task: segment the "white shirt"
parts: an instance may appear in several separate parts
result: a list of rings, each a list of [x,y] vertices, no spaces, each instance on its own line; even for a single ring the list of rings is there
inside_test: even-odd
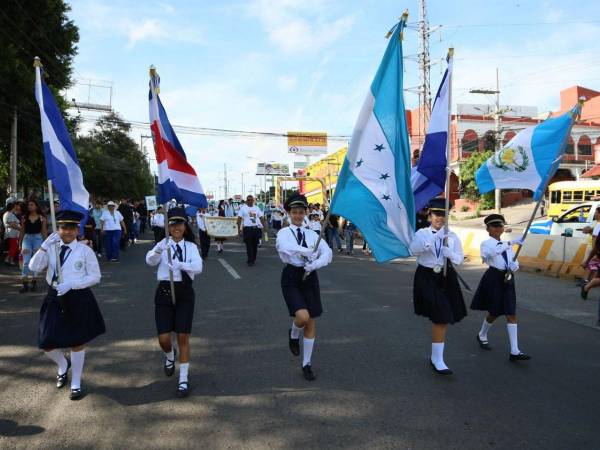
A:
[[[160,213],[156,213],[152,216],[151,221],[151,226],[153,227],[157,227],[164,228],[165,224],[164,214]]]
[[[309,229],[310,229],[317,232],[318,234],[321,230],[322,226],[320,222],[321,221],[315,220],[317,221],[310,221],[309,225]]]
[[[233,217],[235,216],[235,212],[233,206],[228,203],[225,203],[224,206],[224,211],[225,217]]]
[[[100,218],[103,225],[103,230],[106,231],[121,230],[120,222],[123,221],[123,216],[119,211],[115,209],[112,215],[108,210],[104,210]]]
[[[176,259],[176,246],[179,245],[181,249],[183,261],[183,269],[190,277],[193,281],[195,275],[201,273],[203,269],[203,264],[196,244],[188,241],[182,240],[177,243],[172,238],[168,241],[171,248],[172,261]],[[158,266],[157,275],[157,280],[162,281],[169,281],[168,255],[166,251],[161,251],[160,246],[166,241],[166,237],[151,250],[146,254],[146,263],[151,266]],[[181,269],[173,269],[173,277],[174,281],[182,281]]]
[[[519,266],[517,261],[513,262],[514,254],[512,248],[508,243],[496,240],[495,238],[490,237],[490,238],[482,242],[480,246],[480,254],[484,263],[499,270],[507,270],[505,258],[501,255],[505,250],[508,262],[508,268],[514,272],[518,270]]]
[[[276,241],[276,248],[279,254],[281,260],[285,263],[298,267],[302,267],[309,261],[301,254],[307,249],[299,244],[297,238],[297,230],[300,229],[304,239],[309,249],[314,249],[319,235],[313,231],[298,227],[292,224],[291,225],[278,231]],[[321,240],[316,251],[317,257],[315,261],[315,270],[319,268],[324,267],[332,262],[332,251],[324,240]]]
[[[592,236],[597,237],[600,233],[600,223],[598,223],[593,227]]]
[[[94,252],[91,248],[75,240],[69,244],[65,244],[69,247],[65,254],[65,258],[62,268],[63,281],[67,281],[72,283],[72,289],[82,289],[90,287],[100,282],[101,276],[98,261]],[[57,252],[53,245],[46,251],[39,249],[31,259],[29,263],[29,267],[32,272],[40,272],[47,268],[46,280],[49,285],[52,283],[57,265]],[[56,244],[60,253],[60,246],[65,245],[59,240],[60,245]]]
[[[430,268],[437,266],[443,266],[445,262],[443,251],[443,239],[436,237],[437,231],[430,227],[420,229],[416,232],[413,240],[410,244],[409,249],[412,255],[417,256],[416,262],[420,265]],[[448,239],[449,257],[450,261],[455,265],[459,265],[463,263],[464,257],[461,241],[454,232],[449,231]],[[443,227],[439,232],[443,233]]]
[[[247,205],[243,205],[239,210],[238,217],[242,217],[242,223],[243,227],[256,227],[263,228],[261,220],[259,219],[263,217],[263,212],[256,206],[248,207]]]
[[[204,213],[197,212],[196,215],[196,220],[199,230],[206,231],[206,227],[204,219],[204,217],[208,214]]]

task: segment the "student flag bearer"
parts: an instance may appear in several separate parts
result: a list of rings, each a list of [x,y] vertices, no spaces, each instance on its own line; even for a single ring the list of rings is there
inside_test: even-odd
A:
[[[331,207],[331,212],[350,220],[363,233],[377,261],[382,262],[396,258],[409,256],[408,246],[414,234],[415,214],[411,181],[411,160],[403,97],[403,58],[401,41],[408,14],[404,13],[400,21],[390,32],[387,48],[358,117],[347,154],[340,175]]]
[[[84,185],[77,158],[59,110],[51,93],[43,79],[40,59],[35,57],[34,65],[36,73],[35,93],[40,109],[42,136],[50,199],[55,186],[60,198],[61,210],[55,217],[53,202],[50,202],[54,233],[47,238],[29,262],[30,271],[39,272],[47,268],[46,280],[49,287],[40,312],[38,339],[38,345],[58,365],[57,388],[63,388],[68,380],[68,369],[72,369],[70,399],[77,400],[83,396],[81,381],[85,356],[84,345],[106,331],[103,318],[90,287],[98,283],[101,277],[98,262],[93,250],[77,241],[78,229],[87,212],[89,197]],[[63,348],[71,348],[70,360],[63,353]]]

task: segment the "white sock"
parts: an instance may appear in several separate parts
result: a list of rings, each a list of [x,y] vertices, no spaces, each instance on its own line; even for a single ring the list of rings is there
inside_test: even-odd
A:
[[[170,367],[173,363],[174,365],[174,359],[175,359],[173,347],[172,350],[170,352],[166,352],[164,353],[166,358],[169,361],[165,361],[165,365]]]
[[[179,383],[186,382],[188,381],[189,361],[188,363],[180,363],[179,368]]]
[[[507,323],[507,329],[509,337],[510,344],[511,350],[511,354],[516,355],[520,354],[521,353],[518,346],[518,337],[517,324]]]
[[[68,363],[63,351],[56,349],[46,352],[45,352],[48,357],[58,364],[58,374],[63,375],[67,371]]]
[[[444,346],[446,344],[442,343],[432,343],[431,361],[434,365],[436,369],[440,370],[449,369],[444,362],[443,358]]]
[[[80,352],[71,351],[72,374],[71,385],[71,389],[81,389],[81,379],[84,365],[85,355],[85,350],[78,351]]]
[[[479,337],[481,341],[488,341],[488,332],[492,326],[493,324],[494,323],[489,323],[485,318],[484,320],[481,329],[479,333]]]
[[[303,341],[303,367],[311,364],[311,359],[315,338],[310,339],[308,338],[304,338]]]
[[[295,325],[294,321],[292,321],[291,332],[291,338],[294,339],[298,339],[303,331],[304,327],[300,328]]]

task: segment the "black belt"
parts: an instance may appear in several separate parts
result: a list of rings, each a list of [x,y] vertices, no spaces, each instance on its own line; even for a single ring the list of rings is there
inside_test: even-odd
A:
[[[299,270],[299,269],[304,270],[304,267],[302,266],[296,266],[288,263],[287,265],[286,263],[286,267],[294,269]]]

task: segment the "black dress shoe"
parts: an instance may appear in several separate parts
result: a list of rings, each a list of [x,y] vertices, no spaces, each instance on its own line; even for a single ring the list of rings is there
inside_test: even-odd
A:
[[[176,394],[177,399],[178,398],[184,398],[188,396],[189,394],[189,389],[188,382],[180,382]]]
[[[312,370],[311,365],[309,364],[302,367],[304,378],[309,381],[312,381],[316,379],[316,377]]]
[[[292,354],[296,356],[300,355],[299,337],[295,339],[291,337],[291,330],[290,328],[288,333],[289,343],[289,348]]]
[[[68,372],[71,366],[71,363],[70,358],[65,357],[67,361],[68,365],[66,370],[64,374],[60,375],[57,375],[56,388],[61,388],[65,386],[68,380]]]
[[[442,375],[448,375],[453,374],[453,371],[447,368],[445,369],[437,369],[433,362],[430,359],[430,364],[432,368],[434,371],[435,372]]]
[[[515,355],[511,353],[509,356],[509,360],[511,361],[515,361],[530,360],[531,358],[532,357],[522,352],[518,353],[520,354]]]
[[[491,350],[491,346],[490,346],[488,341],[482,341],[478,334],[477,333],[476,337],[480,347],[485,350]]]
[[[83,396],[83,389],[79,388],[80,389],[74,389],[72,388],[70,392],[70,394],[69,399],[75,401],[81,399]]]
[[[175,370],[175,363],[177,356],[177,351],[174,347],[174,358],[172,361],[167,359],[165,356],[165,358],[164,371],[166,376],[169,377],[173,375]],[[172,364],[167,364],[170,363]]]
[[[582,299],[586,300],[588,297],[588,291],[584,290],[585,286],[584,284],[581,288],[581,295]]]

